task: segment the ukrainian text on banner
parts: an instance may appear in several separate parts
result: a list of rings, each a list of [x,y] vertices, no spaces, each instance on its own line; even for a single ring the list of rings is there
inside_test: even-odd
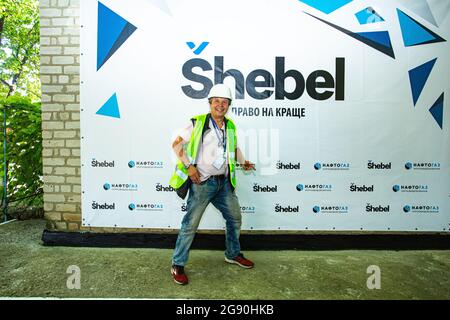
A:
[[[176,159],[170,146],[179,129],[185,127],[192,116],[209,112],[206,95],[213,84],[223,82],[233,88],[234,99],[228,114],[238,126],[238,143],[248,159],[256,164],[256,172],[248,174],[239,169],[237,191],[243,216],[243,230],[313,230],[448,231],[450,222],[449,117],[448,98],[450,91],[449,67],[450,10],[448,1],[378,1],[374,7],[370,1],[284,1],[136,0],[132,2],[120,0],[83,0],[81,4],[81,103],[82,213],[84,226],[147,228],[178,228],[186,209],[186,201],[180,200],[168,184]],[[223,229],[225,224],[219,212],[210,205],[199,226],[204,229]]]

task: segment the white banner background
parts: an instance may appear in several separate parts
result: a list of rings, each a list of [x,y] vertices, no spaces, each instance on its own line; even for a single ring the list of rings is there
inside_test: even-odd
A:
[[[154,0],[101,0],[102,4],[137,28],[97,72],[98,1],[81,0],[81,109],[82,213],[84,226],[147,228],[179,228],[186,204],[172,191],[166,191],[176,161],[170,146],[178,129],[186,125],[192,116],[208,112],[207,99],[193,99],[184,94],[181,87],[188,85],[199,91],[203,87],[185,78],[182,72],[183,64],[192,59],[205,59],[214,69],[214,57],[224,57],[224,70],[237,69],[246,77],[252,70],[265,69],[275,77],[275,58],[285,57],[285,71],[293,69],[302,73],[305,79],[315,70],[326,70],[336,79],[335,60],[339,57],[345,58],[345,99],[336,102],[336,94],[324,101],[313,100],[306,91],[296,100],[275,100],[275,94],[264,100],[254,99],[245,91],[245,99],[236,99],[228,113],[239,128],[239,144],[250,161],[256,162],[257,172],[249,175],[239,171],[237,192],[243,212],[243,230],[301,230],[448,231],[450,226],[449,111],[447,101],[450,91],[449,42],[405,47],[396,9],[400,9],[446,40],[450,39],[450,21],[448,17],[437,27],[416,15],[400,1],[353,1],[328,15],[297,0],[268,1]],[[388,31],[395,55],[394,59],[316,19],[308,13],[353,32]],[[413,103],[408,71],[435,58],[436,62],[417,103]],[[210,204],[199,227],[203,229],[224,229],[224,221],[218,211]],[[370,6],[383,16],[384,22],[360,25],[354,14]],[[117,98],[120,118],[96,114],[114,93]],[[442,130],[428,110],[444,92],[443,125]],[[275,117],[275,108],[305,108],[305,117]],[[232,112],[238,110],[273,108],[274,116],[248,116]],[[404,169],[407,162],[439,165],[439,170]],[[395,185],[425,188],[427,192],[393,192]],[[197,56],[186,42],[210,42]],[[325,170],[324,164],[349,164],[349,170]],[[284,164],[300,165],[300,169],[274,170],[278,161]],[[196,68],[192,71],[214,81],[214,72]],[[373,192],[351,192],[351,184],[373,188]],[[368,169],[369,160],[377,164],[391,164],[390,169]],[[291,77],[285,80],[285,91],[293,92],[295,83]],[[309,191],[309,187],[318,185],[330,191]],[[224,82],[234,88],[234,78],[227,77]],[[368,205],[389,211],[370,212]],[[275,192],[255,192],[260,187],[263,191],[277,188]],[[322,164],[320,171],[313,168],[316,162]],[[128,165],[131,160],[136,164],[132,169]],[[164,191],[157,191],[159,183]]]

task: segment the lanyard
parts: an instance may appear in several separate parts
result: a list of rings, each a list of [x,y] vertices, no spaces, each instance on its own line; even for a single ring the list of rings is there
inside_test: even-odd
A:
[[[219,147],[221,143],[222,144],[224,151],[225,154],[226,150],[226,137],[225,133],[223,133],[222,138],[222,143],[220,142],[221,138],[220,137],[219,130],[218,126],[212,117],[211,118],[213,124],[214,130],[219,141]]]

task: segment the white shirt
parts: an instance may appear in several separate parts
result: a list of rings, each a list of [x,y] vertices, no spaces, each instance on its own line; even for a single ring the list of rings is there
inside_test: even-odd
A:
[[[197,169],[200,175],[201,181],[205,181],[212,175],[228,175],[228,158],[225,153],[226,158],[220,170],[213,166],[214,161],[220,157],[223,157],[224,149],[222,144],[225,125],[224,122],[218,133],[220,137],[220,141],[214,129],[214,126],[211,119],[209,122],[209,129],[206,130],[203,136],[203,143],[200,144],[197,154]],[[183,145],[187,144],[190,140],[194,128],[191,120],[187,126],[180,130],[179,135],[183,140]]]

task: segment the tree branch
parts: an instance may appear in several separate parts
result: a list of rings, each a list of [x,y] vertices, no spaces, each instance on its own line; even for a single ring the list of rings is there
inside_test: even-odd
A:
[[[3,30],[4,26],[5,16],[2,16],[0,19],[0,47],[2,44],[2,38]]]
[[[9,88],[11,88],[11,86],[8,82],[3,79],[0,79],[0,82]]]

